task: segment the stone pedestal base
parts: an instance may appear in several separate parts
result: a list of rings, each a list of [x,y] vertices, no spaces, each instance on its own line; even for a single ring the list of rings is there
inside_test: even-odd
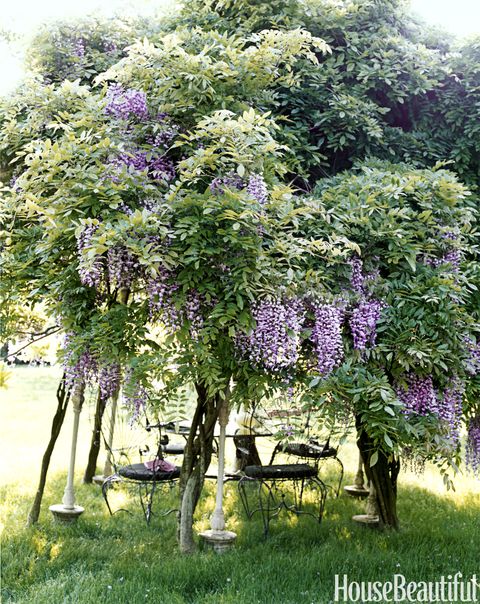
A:
[[[344,491],[349,495],[353,497],[363,499],[367,498],[369,494],[369,490],[363,487],[359,487],[355,485],[348,485],[344,487]]]
[[[374,528],[378,528],[380,525],[378,516],[373,516],[368,514],[365,514],[361,515],[353,515],[352,520],[360,524]]]
[[[102,486],[103,483],[106,478],[104,475],[96,475],[92,478],[92,482],[97,485]]]
[[[52,513],[56,521],[58,521],[67,523],[71,522],[75,522],[80,515],[84,512],[84,508],[80,506],[75,506],[72,508],[67,508],[62,504],[56,504],[49,507],[49,509]]]
[[[228,531],[218,531],[208,530],[198,534],[206,546],[212,548],[215,552],[220,554],[230,550],[233,546],[237,536],[234,532]]]

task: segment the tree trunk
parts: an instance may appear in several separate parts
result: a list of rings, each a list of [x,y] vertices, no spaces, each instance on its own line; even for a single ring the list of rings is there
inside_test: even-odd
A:
[[[86,484],[90,484],[96,472],[97,463],[101,442],[101,436],[102,420],[108,399],[101,396],[101,392],[99,388],[98,392],[95,413],[93,430],[87,465],[84,473],[83,482]]]
[[[56,398],[57,396],[57,409],[52,422],[51,434],[50,439],[42,459],[39,482],[35,498],[27,518],[27,526],[37,523],[39,517],[46,480],[48,470],[52,454],[64,420],[70,397],[71,389],[66,387],[65,380],[65,375],[64,373],[57,389]]]
[[[393,456],[390,458],[382,451],[374,447],[373,441],[367,434],[358,415],[356,420],[357,430],[357,444],[361,454],[364,463],[364,467],[367,478],[373,484],[375,491],[380,525],[388,528],[399,529],[399,524],[397,513],[397,480],[400,469],[400,461]],[[372,468],[370,465],[370,461],[375,450],[378,454],[378,460]]]
[[[189,436],[185,448],[180,479],[180,510],[178,518],[178,539],[181,553],[191,553],[195,548],[193,536],[193,520],[195,509],[203,488],[205,472],[210,463],[213,450],[214,430],[218,415],[220,403],[220,396],[208,397],[206,387],[202,384],[195,384],[197,395],[197,404]]]

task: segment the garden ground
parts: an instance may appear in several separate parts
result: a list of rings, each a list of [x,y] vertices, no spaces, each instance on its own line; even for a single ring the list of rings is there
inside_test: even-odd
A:
[[[319,526],[309,517],[298,519],[283,515],[272,523],[270,538],[264,542],[260,519],[246,522],[234,484],[227,488],[226,506],[228,527],[239,534],[235,550],[220,557],[206,551],[185,557],[177,553],[174,516],[154,517],[149,528],[144,522],[134,498],[125,503],[135,515],[119,514],[109,518],[98,487],[79,485],[89,442],[88,411],[82,419],[77,478],[77,501],[87,509],[76,526],[63,526],[53,523],[47,506],[62,499],[69,446],[70,424],[65,425],[53,459],[39,526],[25,529],[25,520],[36,486],[41,456],[49,435],[50,422],[55,406],[55,392],[58,370],[45,368],[15,368],[7,390],[0,391],[2,460],[0,470],[3,535],[2,540],[2,601],[19,604],[133,604],[148,602],[159,604],[195,603],[276,604],[326,604],[333,601],[335,574],[348,574],[352,581],[386,581],[399,572],[409,581],[434,580],[459,571],[468,576],[479,572],[480,482],[466,475],[457,478],[455,493],[445,493],[439,473],[430,467],[419,477],[407,471],[400,476],[399,509],[402,526],[398,533],[379,533],[357,526],[350,518],[361,509],[361,505],[343,495],[338,500],[328,498],[324,521]],[[198,511],[197,531],[206,528],[214,503],[211,483]],[[355,447],[351,444],[343,447],[340,455],[346,463],[348,484],[352,482],[355,465]]]

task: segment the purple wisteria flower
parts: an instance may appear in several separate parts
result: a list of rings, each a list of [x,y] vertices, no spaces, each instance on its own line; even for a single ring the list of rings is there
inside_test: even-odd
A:
[[[82,59],[85,55],[86,48],[85,41],[82,37],[74,39],[73,44],[73,51],[76,56]]]
[[[352,270],[350,282],[351,282],[352,288],[356,293],[363,294],[364,290],[365,277],[363,273],[363,262],[358,256],[354,256],[354,257],[348,260]]]
[[[147,119],[149,114],[147,104],[146,94],[142,91],[131,88],[125,90],[121,84],[113,84],[109,86],[106,97],[107,103],[105,110],[107,114],[119,119],[127,120],[132,116],[142,120]]]
[[[245,184],[242,178],[238,174],[231,172],[224,176],[214,178],[211,183],[209,187],[211,192],[217,195],[222,195],[225,191],[225,189],[235,189],[240,190],[244,188]]]
[[[79,262],[78,272],[82,284],[91,287],[99,287],[103,274],[103,260],[101,256],[97,255],[91,263],[87,264],[85,259],[84,250],[90,246],[93,237],[99,226],[90,224],[85,226],[77,238],[77,246]]]
[[[365,351],[368,345],[373,347],[376,342],[376,330],[378,321],[384,304],[378,300],[368,299],[363,299],[354,310],[350,318],[349,323],[353,339],[354,349]]]
[[[420,415],[425,415],[433,409],[436,409],[437,405],[436,392],[434,387],[432,378],[429,376],[424,377],[411,373],[406,377],[407,387],[405,388],[397,387],[396,392],[399,399],[404,404],[404,408],[405,413],[416,413]]]
[[[250,175],[248,183],[246,189],[247,193],[256,200],[259,204],[263,205],[267,202],[268,198],[268,189],[264,179],[262,175],[256,174],[254,173]]]
[[[452,377],[442,394],[435,388],[431,376],[421,376],[411,373],[406,378],[407,388],[396,388],[398,399],[403,402],[405,407],[404,411],[407,415],[413,413],[424,416],[434,413],[445,426],[448,436],[456,446],[459,442],[462,413],[462,405],[464,390],[464,383],[456,376]]]
[[[317,361],[317,368],[320,374],[325,377],[329,375],[336,366],[337,368],[343,357],[343,344],[341,332],[341,328],[343,319],[343,311],[339,308],[331,304],[322,304],[314,308],[315,321],[311,337],[313,342]]]
[[[141,267],[136,257],[124,246],[119,245],[109,249],[107,253],[107,263],[110,285],[119,288],[130,288],[133,282],[139,275],[141,271]]]
[[[263,368],[267,372],[275,373],[294,367],[298,359],[300,342],[300,333],[304,320],[304,308],[298,299],[289,299],[284,301],[273,301],[263,300],[256,303],[252,309],[252,315],[256,324],[250,335],[237,337],[237,343],[241,351],[253,365]]]
[[[78,356],[74,357],[72,350],[70,349],[70,345],[73,338],[73,334],[67,333],[64,342],[64,348],[65,352],[64,357],[63,367],[65,374],[65,380],[67,387],[71,387],[75,384],[80,382],[86,384],[91,383],[97,375],[98,367],[96,360],[88,348],[82,351]]]
[[[124,386],[122,392],[123,403],[130,409],[132,410],[132,416],[130,422],[132,425],[139,416],[141,412],[146,406],[148,395],[146,388],[140,383],[134,380],[133,372],[131,368],[128,368],[125,373],[125,377]]]
[[[118,363],[113,362],[101,366],[98,371],[98,380],[100,392],[102,399],[105,400],[113,396],[118,390],[120,386],[121,375],[120,366]]]
[[[468,423],[467,430],[466,460],[466,464],[476,476],[480,477],[480,416],[470,418]]]

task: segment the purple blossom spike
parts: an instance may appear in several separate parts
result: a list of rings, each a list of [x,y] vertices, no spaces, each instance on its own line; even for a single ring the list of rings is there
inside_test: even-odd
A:
[[[98,288],[101,282],[103,274],[103,261],[101,256],[97,255],[91,263],[87,264],[84,254],[84,250],[90,246],[92,238],[97,230],[99,226],[89,224],[84,227],[77,239],[77,246],[79,261],[78,273],[82,284],[88,286]]]
[[[343,357],[343,343],[341,333],[341,327],[343,318],[343,314],[342,310],[335,306],[330,304],[321,304],[314,309],[315,319],[311,337],[315,350],[317,362],[317,368],[320,374],[326,378],[340,362]]]
[[[466,463],[467,467],[469,467],[475,476],[480,477],[480,414],[475,417],[470,418],[467,428]]]
[[[148,118],[148,112],[146,96],[144,92],[136,89],[125,89],[119,84],[113,84],[109,86],[106,97],[107,103],[105,110],[107,114],[119,119],[127,120],[132,116],[142,120]]]
[[[256,200],[259,204],[263,205],[267,202],[268,198],[268,189],[264,179],[262,175],[256,174],[255,173],[250,175],[247,187],[246,188],[247,193]]]
[[[376,331],[377,323],[381,315],[381,311],[384,306],[379,300],[363,299],[353,311],[349,323],[353,338],[354,349],[365,351],[368,345],[374,347],[376,340]]]
[[[109,363],[101,366],[98,372],[98,380],[100,392],[102,399],[105,400],[113,396],[120,386],[120,380],[121,378],[120,367],[118,363]]]
[[[291,299],[284,301],[271,301],[263,300],[255,304],[252,309],[252,315],[256,323],[255,327],[250,335],[237,337],[237,343],[241,351],[250,361],[252,365],[263,368],[267,372],[274,373],[294,367],[298,359],[300,342],[300,333],[304,320],[304,309],[299,300]]]

